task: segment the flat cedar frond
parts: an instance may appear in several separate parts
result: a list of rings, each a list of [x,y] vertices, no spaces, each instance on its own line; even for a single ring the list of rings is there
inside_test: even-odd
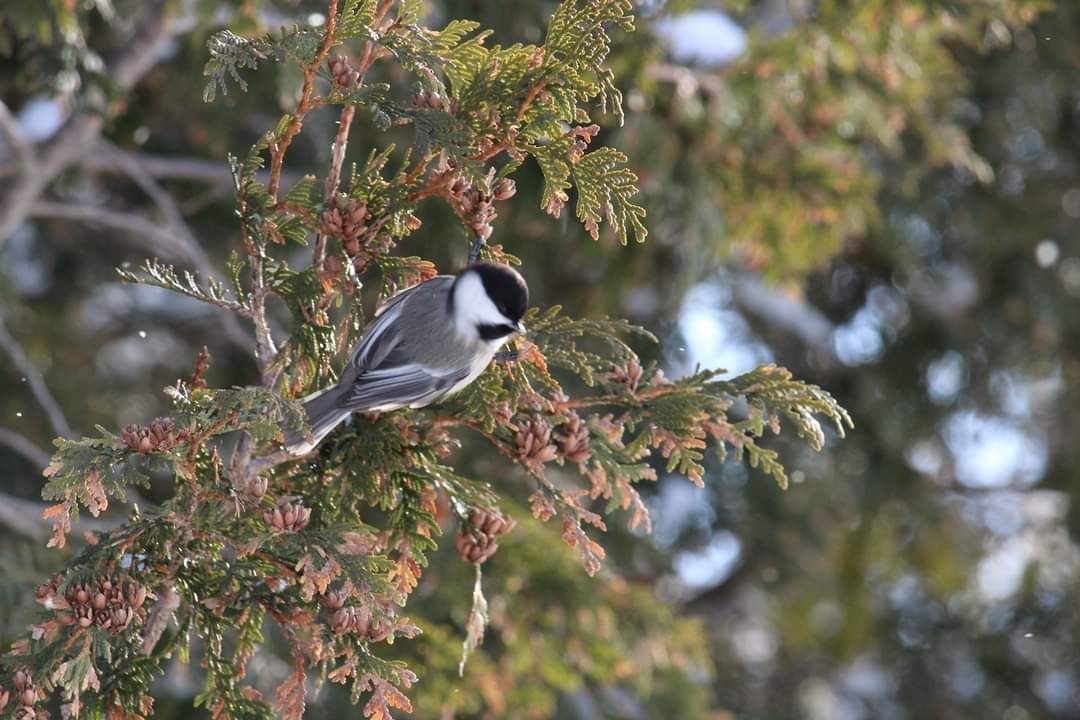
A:
[[[206,438],[239,429],[245,429],[262,441],[272,440],[278,436],[282,430],[303,430],[306,420],[303,411],[295,401],[281,397],[272,391],[262,387],[251,387],[211,390],[205,389],[193,391],[181,384],[169,390],[182,417],[192,424],[191,435]]]
[[[49,546],[64,546],[66,533],[72,521],[78,518],[80,504],[96,516],[108,508],[108,498],[113,497],[124,503],[128,486],[149,487],[153,470],[175,472],[176,456],[169,454],[152,456],[139,454],[122,445],[119,438],[100,428],[103,438],[85,438],[76,441],[59,438],[54,441],[57,450],[43,474],[46,479],[42,492],[42,498],[59,502],[45,510],[44,517],[53,524],[54,534]]]
[[[370,36],[370,28],[374,20],[378,0],[345,0],[342,5],[337,22],[338,39],[342,40],[365,37]]]
[[[247,88],[247,83],[241,76],[239,71],[246,68],[256,69],[259,61],[268,58],[274,46],[267,39],[246,39],[226,30],[213,35],[207,42],[207,47],[210,57],[204,70],[204,75],[209,78],[203,93],[204,102],[212,102],[215,98],[217,89],[221,90],[226,95],[228,91],[226,76],[231,77],[244,92]]]
[[[380,302],[386,301],[396,294],[434,277],[437,273],[436,267],[432,262],[416,256],[398,256],[384,255],[373,260],[382,274],[382,284],[379,297]]]
[[[624,154],[612,148],[601,148],[583,156],[573,169],[574,182],[578,190],[576,214],[595,241],[599,236],[599,223],[606,218],[624,245],[631,233],[637,242],[644,242],[648,232],[642,221],[645,215],[644,209],[630,200],[637,192],[637,176],[626,167],[627,159]]]
[[[529,336],[537,345],[550,365],[561,367],[576,374],[588,385],[595,385],[595,375],[636,356],[626,342],[624,337],[636,335],[656,343],[656,338],[648,331],[624,320],[603,317],[575,319],[563,315],[561,306],[552,306],[546,310],[532,309],[523,320],[530,331]]]
[[[581,98],[587,100],[599,94],[603,108],[610,104],[610,109],[622,123],[621,94],[614,85],[612,71],[603,65],[610,51],[611,41],[607,26],[613,25],[627,31],[633,30],[633,3],[629,0],[571,0],[559,4],[549,23],[545,45],[545,69],[555,76],[564,78],[564,82]]]

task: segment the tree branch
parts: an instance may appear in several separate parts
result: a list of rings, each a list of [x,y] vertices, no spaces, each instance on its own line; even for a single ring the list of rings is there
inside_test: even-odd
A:
[[[0,524],[34,542],[39,542],[51,534],[51,524],[41,516],[47,505],[37,501],[22,498],[0,491]],[[83,515],[73,524],[72,531],[97,532],[113,529],[114,524]]]
[[[5,103],[0,99],[0,135],[20,171],[30,165],[33,155],[33,148],[31,143],[24,135],[16,120]]]
[[[19,175],[8,183],[9,191],[0,203],[0,243],[7,239],[30,213],[32,207],[40,195],[57,176],[91,149],[104,124],[104,115],[91,111],[74,114],[55,137]],[[118,91],[130,90],[141,77],[157,62],[166,43],[175,36],[191,29],[195,23],[193,18],[176,18],[166,13],[154,17],[127,46],[125,51],[105,68],[103,74],[110,78]]]
[[[324,202],[330,203],[337,193],[347,148],[349,131],[355,114],[355,106],[349,105],[343,108],[339,119],[338,128],[332,148],[331,161],[324,185]],[[376,51],[377,45],[370,40],[365,42],[357,70],[358,78],[355,86],[362,87],[367,73],[377,56]],[[313,256],[313,265],[321,272],[325,259],[326,235],[320,230],[316,233]],[[390,7],[390,3],[381,2],[378,7],[372,25],[379,26]]]
[[[321,102],[313,95],[317,73],[334,43],[338,12],[338,0],[330,0],[322,42],[311,62],[303,70],[304,80],[299,103],[281,137],[270,144],[271,166],[267,189],[271,203],[276,204],[285,155],[292,141],[301,131],[304,118],[308,112],[318,106]],[[277,352],[266,316],[266,298],[267,292],[263,275],[264,245],[253,237],[247,225],[246,200],[241,193],[238,200],[244,242],[249,261],[252,290],[251,306],[256,338],[255,351],[264,386],[270,387],[275,379],[269,369]]]
[[[246,199],[242,193],[238,195],[238,210],[241,217],[241,231],[249,263],[252,288],[251,301],[251,316],[255,332],[255,357],[264,386],[269,387],[274,383],[268,371],[277,353],[266,315],[266,296],[265,279],[263,273],[264,246],[252,237],[247,225],[246,213],[247,209]]]
[[[5,446],[27,459],[39,470],[44,470],[50,462],[50,454],[22,434],[5,427],[0,427],[0,444]]]
[[[747,317],[760,321],[771,327],[796,338],[811,351],[828,367],[839,364],[831,342],[834,325],[818,309],[804,301],[787,295],[778,289],[768,286],[759,275],[747,272],[734,272],[731,277],[729,286],[732,292],[732,301],[736,308]]]
[[[41,201],[31,204],[28,214],[34,217],[64,219],[78,221],[124,232],[141,240],[158,256],[168,261],[185,263],[197,268],[201,264],[199,254],[178,239],[177,235],[157,224],[139,216],[98,206],[80,205],[48,201]]]
[[[231,195],[235,193],[234,179],[227,163],[197,158],[129,152],[116,147],[113,153],[103,154],[91,153],[79,160],[79,168],[91,172],[118,173],[127,174],[131,163],[137,164],[145,174],[157,180],[189,181],[206,184],[222,195]],[[301,179],[302,174],[284,169],[281,176],[281,183],[291,185]],[[268,182],[270,172],[264,169],[256,173],[256,178],[261,182]],[[0,169],[0,175],[5,174],[5,169]]]
[[[340,181],[340,176],[347,148],[349,131],[355,114],[355,106],[350,105],[343,108],[339,119],[338,128],[332,148],[331,163],[324,185],[324,202],[329,203],[334,201]],[[321,271],[325,260],[326,248],[326,236],[320,228],[316,234],[313,253],[313,263],[317,271]]]
[[[180,597],[176,590],[173,579],[168,579],[158,591],[158,600],[152,608],[145,624],[143,633],[142,654],[147,656],[151,654],[167,628],[171,616],[180,607]]]
[[[325,25],[323,40],[312,61],[303,71],[304,80],[300,100],[295,111],[292,115],[281,139],[271,145],[271,167],[268,191],[271,202],[276,202],[285,155],[292,141],[301,131],[306,114],[320,104],[314,96],[314,86],[318,69],[322,64],[334,43],[338,11],[338,0],[330,0]]]
[[[148,245],[153,254],[165,260],[187,264],[205,277],[221,280],[209,260],[198,244],[179,233],[172,232],[155,223],[138,216],[101,207],[41,201],[33,204],[30,211],[31,216],[79,221],[121,231],[144,242],[131,242],[139,248]],[[224,319],[226,335],[233,343],[246,350],[250,349],[251,337],[235,320],[230,314]],[[228,311],[248,315],[248,310],[237,301],[211,303]]]
[[[108,152],[103,154],[114,156],[120,168],[151,200],[165,218],[196,271],[206,278],[219,281],[223,280],[186,221],[179,207],[171,196],[143,167],[130,153],[126,153],[108,144]],[[224,314],[222,319],[228,338],[246,350],[250,348],[252,336],[242,328],[236,318],[231,314]],[[237,311],[236,306],[227,309]]]
[[[45,506],[40,503],[0,492],[0,524],[20,535],[32,541],[37,542],[48,536],[49,532],[47,523],[42,518],[41,514]]]
[[[0,346],[8,356],[15,367],[25,378],[35,398],[45,413],[53,429],[57,434],[66,438],[75,438],[76,434],[68,422],[61,408],[47,387],[41,374],[34,366],[14,337],[10,333],[6,326],[2,312],[0,315]]]

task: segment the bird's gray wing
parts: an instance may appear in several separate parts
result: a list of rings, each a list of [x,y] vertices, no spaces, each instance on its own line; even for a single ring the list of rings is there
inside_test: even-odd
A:
[[[363,337],[354,350],[349,362],[360,373],[373,369],[381,365],[386,357],[402,340],[396,323],[404,304],[400,301],[384,310],[368,327]]]
[[[386,361],[381,367],[364,371],[357,376],[350,389],[341,400],[340,406],[351,411],[386,410],[407,406],[422,407],[438,400],[468,376],[469,368],[455,369],[433,368],[410,362],[398,364]]]
[[[396,323],[405,305],[405,301],[419,291],[429,292],[437,287],[431,284],[444,284],[453,282],[454,276],[440,275],[396,294],[376,309],[374,321],[368,326],[363,337],[353,351],[350,362],[359,372],[380,367],[389,353],[395,349],[402,341]]]

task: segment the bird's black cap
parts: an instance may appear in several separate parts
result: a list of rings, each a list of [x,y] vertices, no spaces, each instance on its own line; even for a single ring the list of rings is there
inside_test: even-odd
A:
[[[521,275],[512,268],[506,265],[493,263],[477,263],[467,269],[478,274],[488,295],[497,308],[510,320],[514,322],[519,322],[527,310],[529,298],[527,285]]]

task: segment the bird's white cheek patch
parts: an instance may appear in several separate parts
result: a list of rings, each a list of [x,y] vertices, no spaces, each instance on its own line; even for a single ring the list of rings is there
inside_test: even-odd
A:
[[[513,324],[499,312],[485,290],[482,281],[477,275],[469,273],[460,277],[455,287],[454,306],[455,319],[459,332],[471,338],[477,337],[477,325],[490,325]]]

